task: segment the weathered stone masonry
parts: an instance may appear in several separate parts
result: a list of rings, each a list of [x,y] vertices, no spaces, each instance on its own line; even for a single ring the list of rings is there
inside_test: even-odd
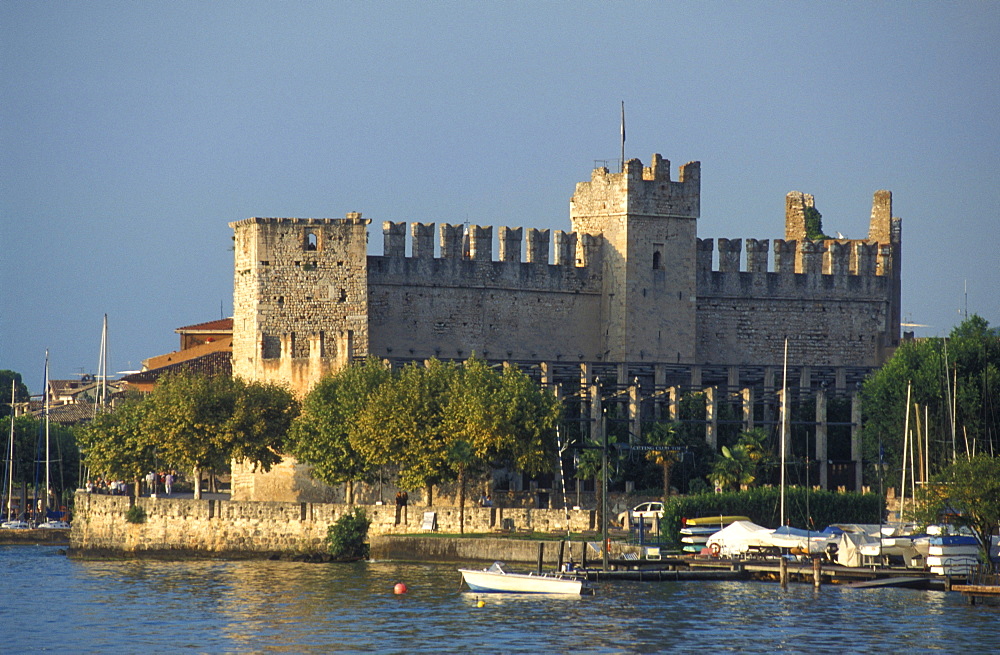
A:
[[[572,232],[501,227],[494,236],[493,227],[411,223],[408,256],[405,223],[383,223],[383,255],[367,255],[368,220],[353,212],[344,219],[248,219],[235,222],[234,372],[243,377],[284,381],[303,394],[319,377],[354,358],[371,355],[392,360],[481,357],[494,361],[762,366],[780,364],[783,339],[789,336],[790,360],[800,366],[877,367],[899,340],[900,221],[891,217],[891,193],[876,192],[869,239],[805,240],[803,208],[814,203],[810,195],[788,194],[785,239],[772,242],[747,238],[745,260],[742,239],[698,239],[695,228],[700,209],[700,164],[683,165],[679,181],[670,180],[670,163],[655,154],[649,168],[632,159],[618,175],[598,167],[589,181],[578,184],[570,203]]]
[[[332,503],[251,502],[142,497],[136,501],[145,511],[146,517],[143,523],[129,523],[124,519],[132,501],[129,497],[92,494],[78,492],[75,498],[71,537],[72,548],[82,552],[105,551],[138,555],[167,554],[180,551],[186,554],[212,556],[226,555],[237,556],[326,552],[326,531],[340,516],[351,511],[352,506]],[[542,532],[584,531],[595,529],[595,512],[591,510],[548,510],[466,507],[464,523],[467,532],[487,532],[499,530],[505,519],[510,519],[516,528]],[[420,532],[424,511],[435,511],[438,530],[448,533],[458,533],[459,512],[457,507],[409,508],[399,514],[393,505],[366,505],[363,510],[372,522],[369,532],[372,536]]]

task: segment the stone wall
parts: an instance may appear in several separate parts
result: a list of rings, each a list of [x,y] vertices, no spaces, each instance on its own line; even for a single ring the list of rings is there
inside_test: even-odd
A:
[[[532,570],[541,556],[543,570],[554,570],[562,562],[574,561],[578,566],[588,559],[590,563],[601,560],[600,552],[581,541],[571,542],[480,538],[472,539],[450,538],[435,538],[415,536],[375,536],[371,542],[371,558],[378,560],[456,562],[478,561],[484,564],[499,561],[511,564],[531,565]],[[639,552],[639,547],[622,545],[615,541],[611,553],[613,557],[620,557],[623,552]]]
[[[84,551],[159,554],[174,552],[198,555],[263,556],[275,553],[291,554],[324,552],[327,528],[352,507],[344,504],[229,501],[142,497],[135,502],[146,512],[145,523],[131,524],[124,519],[132,501],[127,497],[80,493],[76,495],[70,542],[73,550]],[[511,519],[515,530],[529,530],[543,532],[565,532],[567,528],[564,510],[547,510],[467,507],[465,511],[465,533],[498,531],[504,524],[504,519]],[[371,521],[370,535],[420,533],[425,511],[435,511],[438,532],[457,533],[459,529],[459,509],[454,507],[436,508],[407,507],[398,514],[395,505],[370,505],[363,507]],[[594,529],[596,523],[594,511],[570,510],[570,529],[576,532]]]
[[[782,362],[784,339],[789,338],[789,362],[818,366],[876,366],[886,358],[887,350],[898,336],[898,323],[893,323],[899,296],[894,292],[894,245],[847,239],[813,241],[775,240],[771,271],[768,266],[769,240],[746,239],[745,265],[741,265],[743,239],[718,239],[718,264],[713,267],[714,240],[698,239],[698,351],[700,364],[774,364]]]
[[[594,359],[602,354],[598,323],[579,321],[579,316],[596,316],[600,309],[600,269],[576,265],[444,258],[383,257],[369,256],[370,353],[378,357],[407,356],[418,358],[466,359],[472,354],[491,359],[553,359],[557,357]]]

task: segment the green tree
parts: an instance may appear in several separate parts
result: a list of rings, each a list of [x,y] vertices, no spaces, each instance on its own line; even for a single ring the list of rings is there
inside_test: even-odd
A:
[[[11,400],[12,382],[13,384],[14,398],[14,402],[25,402],[29,400],[29,394],[27,386],[23,383],[21,374],[10,370],[0,370],[0,417],[12,415]]]
[[[725,446],[721,448],[721,457],[717,458],[712,468],[711,479],[716,486],[724,490],[729,489],[737,490],[752,484],[755,479],[754,471],[755,465],[749,454],[745,445],[738,444],[730,448]]]
[[[86,463],[94,473],[112,478],[134,480],[136,495],[140,493],[142,479],[146,472],[164,464],[193,471],[196,499],[201,497],[201,471],[222,468],[232,459],[248,461],[267,470],[279,461],[285,435],[298,411],[297,403],[289,391],[280,386],[256,382],[248,383],[228,377],[179,373],[162,378],[151,393],[144,397],[132,396],[113,411],[100,413],[81,431],[80,440]]]
[[[399,483],[402,488],[423,488],[428,506],[433,503],[433,487],[443,482],[459,481],[460,505],[464,507],[464,493],[469,477],[481,475],[492,467],[507,466],[533,474],[552,468],[555,449],[555,429],[562,406],[553,395],[540,389],[526,375],[511,366],[500,373],[474,357],[462,365],[433,359],[423,364],[411,364],[392,372],[373,360],[341,371],[306,401],[306,410],[293,432],[294,454],[314,465],[326,481],[356,477],[390,464],[398,469]]]
[[[939,471],[953,459],[953,454],[996,453],[1000,448],[1000,357],[1000,340],[984,319],[972,316],[953,330],[949,339],[927,339],[904,341],[886,364],[865,382],[861,391],[863,455],[869,484],[878,478],[880,461],[885,484],[897,487],[901,482],[907,389],[910,385],[910,429],[916,430],[915,406],[920,406],[921,428],[929,433],[929,439],[920,440],[921,445],[930,442],[931,473]],[[956,408],[954,438],[951,430],[953,402]],[[956,379],[958,391],[954,393]]]
[[[232,379],[221,376],[208,376],[179,373],[162,377],[147,398],[142,429],[146,437],[159,447],[162,459],[179,468],[191,471],[194,482],[194,498],[201,499],[201,476],[204,471],[220,468],[226,464],[229,455],[225,426],[231,415],[236,399],[236,390]]]
[[[494,440],[488,450],[493,466],[509,466],[533,475],[551,471],[554,466],[554,457],[557,449],[556,438],[556,428],[562,414],[562,403],[554,394],[540,387],[516,367],[506,367],[500,376],[500,385],[491,408],[500,414],[499,423],[502,428],[492,435]]]
[[[299,403],[287,388],[278,384],[255,382],[247,383],[234,378],[236,393],[231,415],[225,425],[225,436],[228,442],[228,459],[249,462],[266,471],[282,460],[280,452],[285,449],[286,437],[300,409]]]
[[[806,233],[806,237],[811,240],[821,240],[831,238],[823,233],[822,220],[822,215],[815,207],[807,206],[804,212]]]
[[[451,380],[456,364],[432,359],[425,365],[409,364],[384,383],[370,396],[370,400],[357,417],[358,437],[354,447],[375,465],[384,465],[394,461],[399,467],[399,484],[404,488],[423,488],[427,506],[433,505],[433,487],[446,479],[450,468],[448,439],[443,427],[444,407],[447,403]]]
[[[740,433],[736,446],[743,449],[752,464],[753,481],[759,481],[762,473],[768,471],[777,464],[775,455],[768,446],[768,432],[762,428],[755,428]]]
[[[445,479],[457,479],[459,488],[460,528],[464,523],[464,510],[466,483],[471,475],[481,476],[491,468],[507,467],[533,474],[551,470],[555,451],[555,429],[561,413],[561,406],[555,396],[539,388],[534,382],[515,367],[506,367],[500,375],[480,359],[472,358],[461,367],[452,370],[447,403],[443,407],[443,428],[448,444],[448,459],[453,476],[445,474]]]
[[[981,548],[988,553],[992,537],[1000,527],[1000,458],[981,453],[971,457],[959,457],[934,478],[933,483],[920,488],[918,492],[919,519],[929,524],[945,519],[951,524],[969,528],[976,536]]]
[[[956,408],[954,420],[957,426],[958,450],[965,450],[965,437],[969,437],[969,453],[985,452],[996,454],[1000,453],[1000,334],[1000,330],[990,327],[988,321],[977,315],[972,315],[952,330],[946,345],[946,354],[949,367],[948,376],[953,392],[957,380],[957,392],[953,395]]]
[[[328,484],[345,483],[347,488],[347,503],[354,504],[354,481],[368,481],[378,465],[354,445],[362,441],[356,419],[375,391],[392,376],[390,369],[373,357],[363,363],[345,367],[335,374],[324,378],[312,389],[303,401],[302,413],[295,421],[289,436],[289,450],[298,460],[313,465],[312,476]],[[381,457],[381,465],[388,459]]]
[[[80,433],[80,445],[85,461],[91,472],[109,479],[129,480],[134,482],[134,492],[137,498],[141,489],[141,481],[146,472],[154,469],[156,465],[156,442],[147,436],[144,426],[148,405],[138,395],[129,398],[112,412],[98,413],[92,422],[83,427]]]

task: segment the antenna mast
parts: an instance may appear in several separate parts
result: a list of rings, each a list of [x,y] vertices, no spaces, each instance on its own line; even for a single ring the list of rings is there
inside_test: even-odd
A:
[[[624,102],[622,99],[621,104],[621,172],[624,173],[625,155],[625,142],[626,138],[625,121],[625,113]]]

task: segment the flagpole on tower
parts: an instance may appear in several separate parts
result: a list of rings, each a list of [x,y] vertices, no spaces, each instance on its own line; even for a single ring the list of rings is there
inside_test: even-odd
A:
[[[625,142],[626,138],[625,123],[625,116],[624,101],[621,101],[621,172],[624,173],[625,155]]]

